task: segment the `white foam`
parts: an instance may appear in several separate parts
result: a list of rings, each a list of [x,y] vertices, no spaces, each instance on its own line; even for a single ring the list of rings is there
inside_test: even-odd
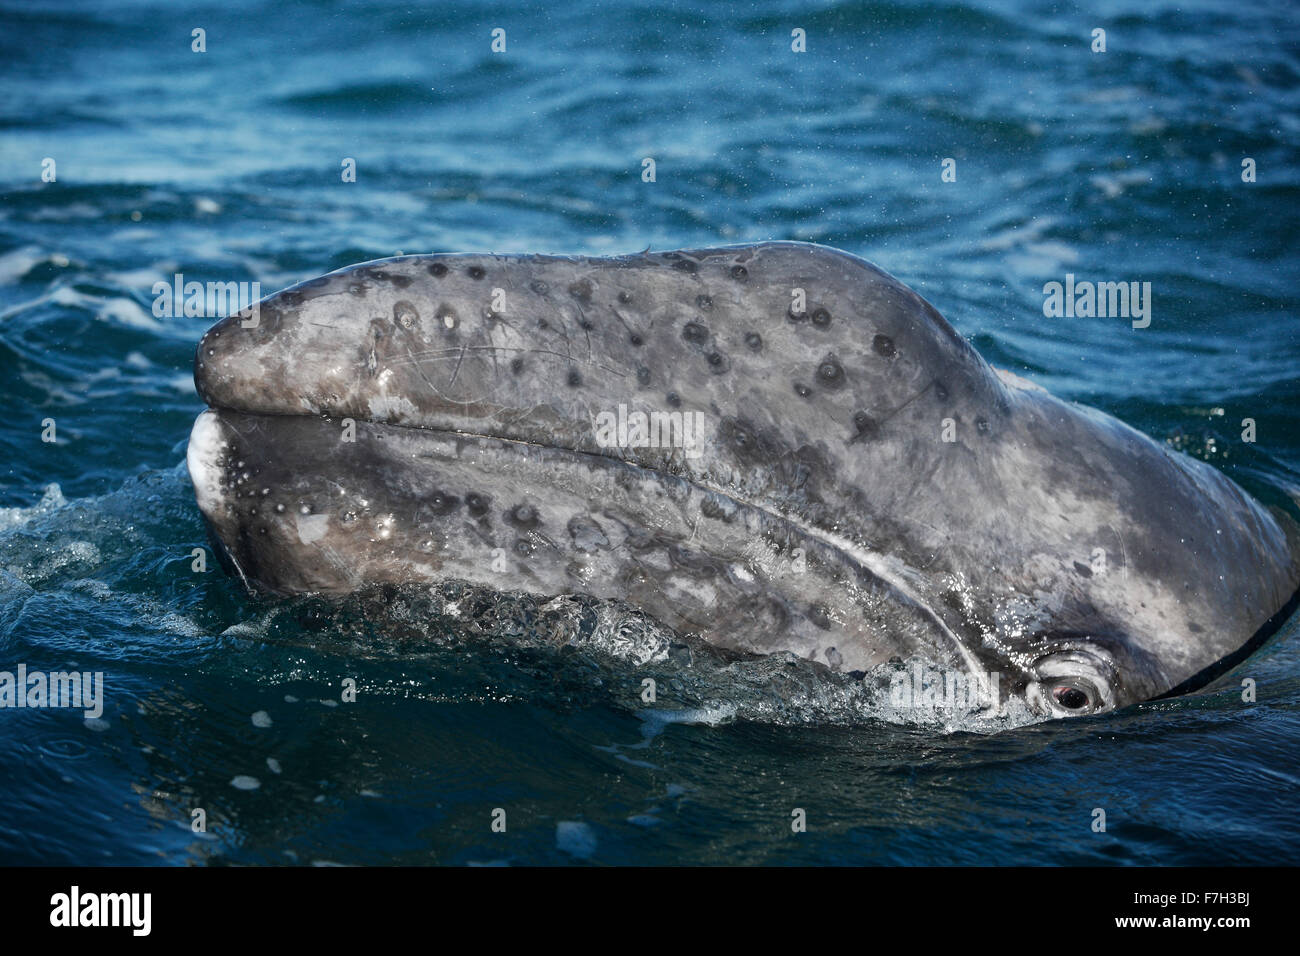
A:
[[[38,264],[46,260],[47,256],[36,246],[30,245],[13,250],[0,256],[0,284],[11,284],[22,278]]]
[[[162,329],[162,324],[135,301],[124,297],[116,297],[103,300],[95,318],[104,321],[111,321],[129,327],[153,330]]]
[[[44,487],[42,499],[35,505],[28,507],[16,507],[0,508],[0,529],[6,529],[16,527],[25,523],[32,518],[60,508],[67,504],[60,487],[57,483],[52,483]]]
[[[739,709],[735,703],[728,702],[693,708],[668,709],[664,708],[639,710],[636,715],[643,723],[641,730],[643,738],[648,741],[653,739],[663,732],[666,727],[673,724],[696,725],[715,727],[733,722]]]

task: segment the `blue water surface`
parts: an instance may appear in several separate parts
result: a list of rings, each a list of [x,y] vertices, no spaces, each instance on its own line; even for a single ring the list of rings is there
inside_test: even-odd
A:
[[[162,278],[258,281],[266,291],[363,259],[433,251],[614,254],[776,238],[823,242],[872,259],[926,296],[987,358],[1068,398],[1096,406],[1225,471],[1265,501],[1290,508],[1300,490],[1300,255],[1300,18],[1293,3],[1201,0],[1069,4],[918,0],[889,2],[619,3],[308,2],[181,4],[0,0],[0,669],[103,671],[105,711],[0,710],[0,863],[291,863],[1288,863],[1300,852],[1300,640],[1294,620],[1255,657],[1202,693],[1101,717],[980,732],[962,725],[887,720],[855,689],[782,661],[735,669],[638,658],[663,637],[647,622],[581,602],[481,601],[462,619],[420,604],[257,602],[216,569],[195,573],[190,552],[207,544],[182,457],[199,402],[191,380],[192,349],[211,318],[155,317],[151,287]],[[1153,283],[1152,323],[1044,317],[1042,286],[1065,275]],[[663,678],[654,708],[638,699],[644,673]],[[1242,419],[1255,419],[1258,442],[1241,441]],[[58,442],[41,442],[43,420],[56,421]],[[807,812],[807,832],[791,832],[794,809]],[[794,29],[806,31],[807,53],[791,51]],[[1257,702],[1240,698],[1245,677],[1257,682]],[[493,29],[505,29],[506,52],[491,51]],[[506,833],[491,829],[494,808],[506,810]],[[1106,30],[1106,52],[1092,52],[1094,28]]]

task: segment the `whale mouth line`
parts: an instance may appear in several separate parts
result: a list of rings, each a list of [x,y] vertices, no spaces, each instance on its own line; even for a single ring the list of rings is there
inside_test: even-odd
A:
[[[1239,648],[1207,666],[1167,691],[1151,699],[1164,700],[1188,694],[1205,687],[1243,662],[1258,650],[1280,631],[1300,608],[1300,588],[1298,588],[1285,603],[1250,636]]]

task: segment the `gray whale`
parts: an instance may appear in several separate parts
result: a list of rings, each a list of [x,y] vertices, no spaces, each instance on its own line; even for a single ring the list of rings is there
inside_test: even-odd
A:
[[[407,256],[355,265],[284,290],[210,328],[196,350],[195,386],[207,406],[192,431],[187,459],[199,506],[226,566],[252,589],[280,594],[350,592],[371,584],[455,580],[542,595],[576,593],[629,602],[677,630],[743,654],[789,653],[850,673],[917,656],[971,678],[999,674],[999,691],[1053,717],[1094,713],[1195,688],[1242,659],[1295,608],[1300,577],[1300,535],[1289,517],[1266,509],[1216,469],[1166,448],[1116,420],[995,370],[922,298],[870,263],[824,246],[771,242],[610,258],[470,255]]]

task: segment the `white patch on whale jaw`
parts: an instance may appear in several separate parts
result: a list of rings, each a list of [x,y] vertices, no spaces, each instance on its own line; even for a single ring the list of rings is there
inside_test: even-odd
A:
[[[216,525],[225,506],[225,494],[220,483],[223,472],[222,459],[227,449],[225,435],[217,413],[208,408],[198,416],[192,429],[186,452],[186,463],[200,510],[210,524]],[[252,591],[252,585],[232,552],[219,543],[245,587]],[[214,535],[220,542],[223,536],[218,532]]]
[[[189,439],[186,457],[187,467],[200,508],[206,516],[215,514],[225,499],[220,486],[221,466],[220,461],[225,445],[224,435],[217,414],[210,410],[204,410],[196,420]]]

